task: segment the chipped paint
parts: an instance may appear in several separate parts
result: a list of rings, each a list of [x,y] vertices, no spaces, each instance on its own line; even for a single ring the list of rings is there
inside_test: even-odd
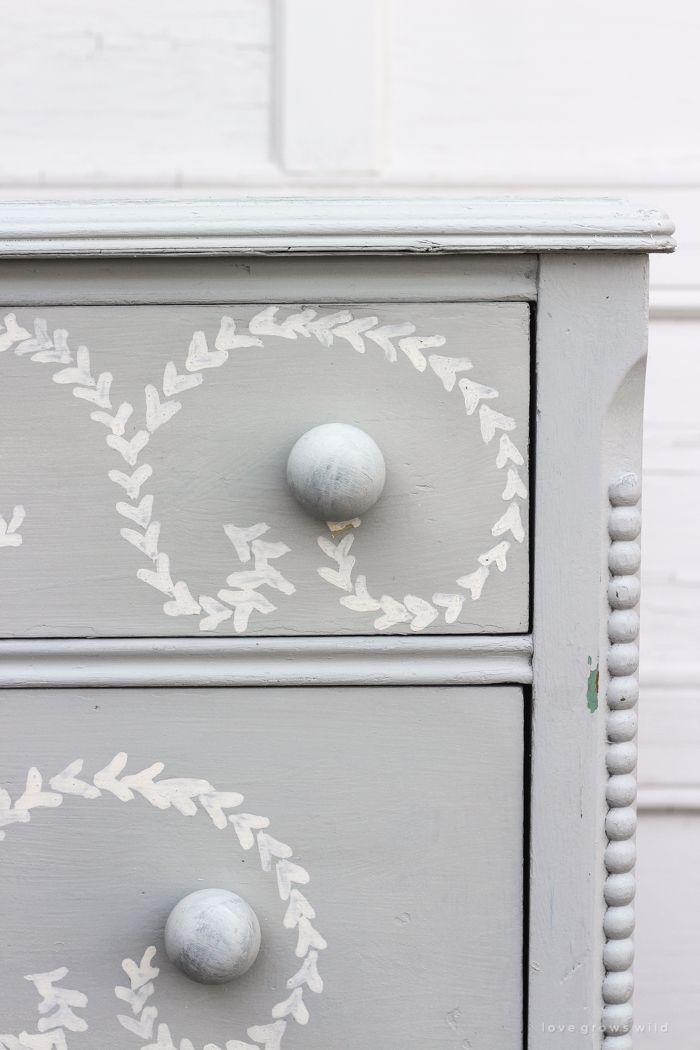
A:
[[[599,667],[591,668],[588,678],[587,691],[587,705],[590,712],[592,713],[597,710],[598,704],[599,674]],[[589,655],[588,660],[589,667],[592,664],[592,659]]]
[[[335,522],[327,521],[326,523],[334,539],[346,531],[354,528],[358,528],[361,524],[361,519],[356,517],[347,521]]]

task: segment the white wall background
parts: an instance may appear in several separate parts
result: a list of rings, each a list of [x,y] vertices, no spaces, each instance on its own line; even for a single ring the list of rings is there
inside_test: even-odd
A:
[[[678,253],[652,259],[650,359],[645,443],[643,650],[636,1017],[653,1028],[635,1037],[638,1050],[696,1050],[695,1005],[700,998],[700,537],[700,6],[692,0],[593,0],[577,5],[550,0],[249,0],[0,0],[0,197],[284,193],[435,193],[616,194],[666,208],[678,225]]]

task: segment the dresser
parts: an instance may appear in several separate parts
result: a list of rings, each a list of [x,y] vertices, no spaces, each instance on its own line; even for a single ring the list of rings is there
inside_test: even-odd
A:
[[[0,885],[0,1047],[13,1050],[498,1050],[631,1047],[641,426],[646,346],[648,254],[673,251],[673,227],[664,213],[609,199],[250,199],[8,203],[0,207],[0,420]]]

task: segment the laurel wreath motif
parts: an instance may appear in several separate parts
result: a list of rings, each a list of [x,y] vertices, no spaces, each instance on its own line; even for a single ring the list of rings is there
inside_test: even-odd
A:
[[[207,780],[191,778],[154,779],[164,771],[163,762],[157,762],[140,772],[122,776],[129,756],[120,751],[108,765],[94,775],[92,784],[78,778],[83,768],[83,759],[77,759],[49,781],[50,791],[43,790],[42,776],[35,766],[28,771],[25,791],[13,804],[7,791],[0,786],[0,827],[30,821],[32,809],[60,807],[66,794],[93,800],[108,792],[124,803],[134,800],[136,792],[160,811],[173,807],[189,818],[203,808],[217,829],[224,830],[232,824],[242,849],[249,850],[257,843],[262,872],[271,872],[274,865],[280,899],[288,904],[282,923],[287,930],[297,930],[296,957],[303,960],[301,967],[286,983],[291,995],[271,1009],[272,1022],[248,1027],[247,1036],[255,1042],[227,1041],[225,1050],[261,1050],[279,1050],[289,1017],[304,1026],[310,1018],[303,996],[304,986],[317,995],[324,989],[317,967],[318,954],[328,944],[311,923],[317,913],[298,887],[307,885],[311,879],[307,870],[292,861],[294,849],[268,834],[269,818],[251,813],[227,814],[224,810],[237,809],[245,800],[239,792],[216,790]],[[55,987],[69,973],[65,966],[48,973],[27,975],[43,998],[39,1006],[38,1033],[0,1034],[0,1050],[67,1050],[65,1031],[81,1032],[89,1028],[86,1020],[73,1011],[87,1007],[87,997],[79,991]],[[160,969],[151,965],[156,949],[148,946],[139,964],[127,958],[121,964],[129,979],[129,987],[115,986],[115,997],[131,1006],[132,1015],[117,1014],[120,1025],[145,1041],[152,1039],[158,1008],[147,1005]],[[160,1023],[155,1041],[142,1046],[142,1050],[176,1050],[167,1024]],[[181,1039],[179,1050],[195,1050],[190,1040]],[[221,1050],[210,1042],[203,1050]],[[5,838],[5,831],[0,830],[0,840]]]
[[[232,352],[249,346],[264,347],[262,335],[291,339],[315,337],[324,348],[341,338],[359,353],[365,353],[367,338],[383,350],[389,363],[396,364],[399,349],[420,374],[429,366],[448,392],[457,386],[464,398],[467,417],[478,411],[481,439],[488,445],[500,431],[499,449],[494,462],[498,470],[508,467],[502,498],[510,504],[490,530],[494,539],[509,534],[521,544],[526,534],[517,498],[526,501],[528,492],[517,471],[525,460],[509,435],[516,429],[516,420],[493,409],[487,402],[500,396],[496,389],[457,375],[474,367],[469,359],[430,354],[427,361],[423,351],[444,346],[444,335],[416,336],[412,322],[379,326],[377,316],[356,318],[346,309],[320,317],[309,307],[276,321],[279,306],[268,306],[251,319],[248,332],[237,332],[233,318],[223,315],[213,351],[209,349],[205,332],[197,330],[192,337],[182,374],[172,360],[166,364],[161,385],[164,402],[155,384],[145,386],[145,426],[129,437],[123,436],[135,408],[124,401],[114,413],[110,397],[113,374],[105,371],[93,379],[88,348],[80,345],[73,360],[66,329],[56,329],[50,339],[46,320],[36,317],[33,336],[18,324],[12,312],[4,318],[5,331],[0,334],[0,353],[16,344],[16,355],[31,354],[31,361],[66,365],[52,376],[55,383],[73,386],[73,395],[95,406],[90,418],[111,430],[105,441],[135,470],[130,474],[111,468],[108,477],[124,489],[131,503],[117,502],[116,511],[142,530],[122,526],[119,534],[153,562],[153,568],[138,568],[136,576],[168,597],[162,609],[170,617],[200,615],[199,630],[210,632],[232,616],[236,633],[246,632],[252,612],[268,614],[277,608],[260,589],[266,587],[291,596],[297,588],[271,563],[291,550],[285,543],[260,539],[270,528],[264,521],[245,528],[230,524],[223,526],[241,563],[253,563],[253,568],[233,572],[215,598],[202,593],[196,601],[184,581],[173,582],[169,556],[158,548],[161,524],[152,518],[154,495],[139,496],[142,487],[154,472],[152,466],[137,461],[154,433],[180,411],[183,403],[173,398],[204,383],[204,371],[224,365]],[[408,593],[401,602],[386,594],[377,599],[370,596],[365,575],[351,576],[356,559],[349,553],[354,537],[350,531],[336,543],[324,536],[317,538],[320,548],[339,568],[322,567],[317,570],[323,579],[347,593],[338,600],[345,607],[357,613],[382,612],[373,625],[379,632],[405,622],[414,631],[422,631],[434,621],[443,607],[446,624],[458,619],[466,596],[462,591],[433,593],[432,602]],[[492,565],[505,572],[511,541],[503,539],[478,556],[478,567],[455,582],[478,601]],[[15,545],[22,540],[15,531],[24,516],[24,508],[17,506],[9,530],[0,517],[0,545]],[[361,525],[360,518],[350,522],[328,523],[333,538]]]

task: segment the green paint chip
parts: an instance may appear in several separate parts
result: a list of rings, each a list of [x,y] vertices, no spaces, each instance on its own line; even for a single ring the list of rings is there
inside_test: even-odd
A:
[[[587,695],[587,705],[590,712],[596,711],[598,704],[599,672],[598,665],[590,671],[588,678]],[[589,656],[588,661],[589,665],[592,664],[592,660]]]

